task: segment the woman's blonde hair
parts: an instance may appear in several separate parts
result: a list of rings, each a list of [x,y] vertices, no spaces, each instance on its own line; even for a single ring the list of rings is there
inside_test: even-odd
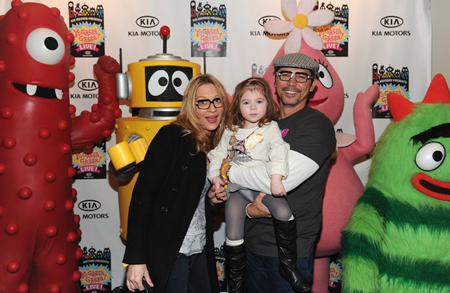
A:
[[[217,145],[222,135],[225,128],[224,118],[229,108],[229,101],[228,103],[226,92],[221,82],[217,78],[210,74],[200,74],[191,79],[184,93],[183,102],[180,112],[173,124],[183,127],[186,135],[190,134],[195,139],[197,147],[197,153],[202,151],[207,153]],[[223,114],[221,120],[217,129],[210,133],[204,130],[202,122],[197,116],[196,111],[196,97],[199,87],[207,84],[211,84],[215,87],[220,98],[223,104]]]
[[[231,105],[229,110],[226,115],[226,126],[231,130],[236,131],[235,127],[240,128],[244,127],[245,120],[240,111],[240,103],[243,95],[248,91],[255,91],[259,93],[264,96],[267,101],[267,110],[265,116],[259,121],[258,126],[262,127],[261,126],[279,118],[278,106],[274,100],[272,94],[270,87],[268,83],[264,78],[258,77],[252,77],[243,81],[236,86],[235,91]]]

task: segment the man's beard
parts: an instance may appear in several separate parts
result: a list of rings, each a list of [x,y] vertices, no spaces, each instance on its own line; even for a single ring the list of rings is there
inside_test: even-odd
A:
[[[285,102],[284,99],[281,99],[281,104],[282,102],[283,106],[288,107],[294,107],[300,103],[300,101],[298,100],[293,101],[295,102],[289,103]]]
[[[286,107],[294,107],[296,106],[305,100],[308,99],[308,95],[302,98],[293,100],[289,102],[285,101],[285,100],[283,97],[283,95],[281,95],[280,100],[281,104]],[[302,92],[297,90],[297,89],[292,90],[292,88],[288,87],[286,87],[281,90],[283,90],[282,93],[286,91],[297,92],[297,94],[301,96]]]

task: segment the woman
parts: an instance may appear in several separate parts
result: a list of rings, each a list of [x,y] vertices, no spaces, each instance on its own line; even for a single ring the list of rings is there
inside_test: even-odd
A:
[[[218,282],[214,257],[213,232],[213,213],[218,207],[214,205],[221,202],[215,194],[223,191],[210,188],[210,182],[206,179],[207,161],[206,154],[217,145],[225,126],[222,122],[224,113],[228,110],[228,103],[223,85],[213,75],[206,74],[193,77],[186,89],[182,107],[176,121],[169,125],[161,128],[149,146],[133,191],[129,212],[127,245],[123,262],[129,264],[126,283],[129,290],[144,290],[142,279],[146,280],[156,293],[161,292],[181,293],[186,292],[218,292]]]

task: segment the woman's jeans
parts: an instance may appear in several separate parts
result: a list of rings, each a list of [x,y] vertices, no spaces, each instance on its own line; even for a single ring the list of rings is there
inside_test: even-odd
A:
[[[168,293],[206,293],[211,291],[206,254],[206,248],[204,248],[202,253],[189,256],[182,254],[178,254],[176,261],[172,269],[165,292]]]

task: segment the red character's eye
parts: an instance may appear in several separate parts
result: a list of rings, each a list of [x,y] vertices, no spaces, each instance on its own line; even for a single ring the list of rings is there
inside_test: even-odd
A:
[[[34,30],[29,34],[27,38],[26,45],[28,51],[31,56],[37,61],[45,64],[52,65],[56,64],[61,61],[65,54],[65,46],[62,38],[55,31],[45,28],[39,28]]]

